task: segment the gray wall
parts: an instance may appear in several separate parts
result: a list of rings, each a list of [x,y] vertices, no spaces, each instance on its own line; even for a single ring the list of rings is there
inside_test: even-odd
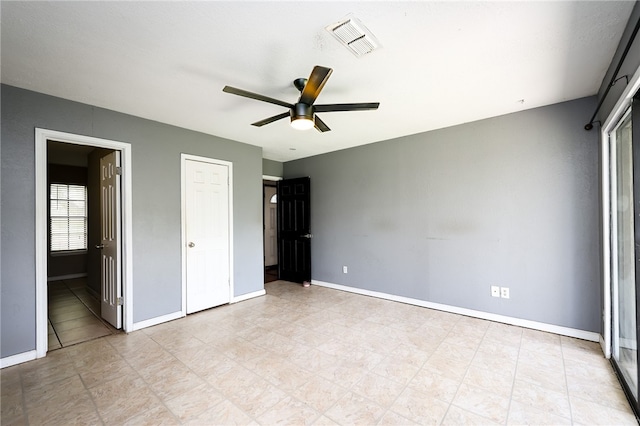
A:
[[[35,349],[35,240],[34,128],[38,127],[132,143],[133,235],[133,263],[134,323],[178,311],[181,307],[180,178],[180,153],[199,155],[233,162],[234,198],[234,275],[236,296],[263,289],[262,252],[262,153],[261,148],[187,130],[127,115],[8,86],[1,85],[1,218],[1,244],[3,248],[1,263],[1,356],[5,357]]]
[[[597,104],[592,97],[401,138],[285,163],[285,178],[311,176],[312,278],[316,280],[600,333],[600,296],[598,176],[598,133],[584,131],[583,126]],[[490,285],[510,287],[511,299],[490,297]],[[342,274],[342,265],[348,265],[348,274]]]
[[[263,175],[273,176],[278,177],[283,177],[283,163],[273,160],[263,159]]]

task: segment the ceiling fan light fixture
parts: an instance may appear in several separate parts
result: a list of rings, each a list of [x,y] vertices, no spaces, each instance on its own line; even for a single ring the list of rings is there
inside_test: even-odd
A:
[[[313,128],[314,124],[313,120],[311,120],[305,117],[300,117],[298,118],[292,117],[291,122],[291,127],[292,127],[297,130],[308,130]]]
[[[348,15],[347,17],[340,21],[326,27],[326,30],[332,34],[337,40],[351,51],[355,56],[360,57],[382,46],[374,35],[370,32],[364,24],[352,15]]]
[[[291,125],[294,129],[299,130],[309,130],[315,126],[314,119],[314,114],[313,107],[309,105],[302,103],[296,103],[290,112],[291,118]]]

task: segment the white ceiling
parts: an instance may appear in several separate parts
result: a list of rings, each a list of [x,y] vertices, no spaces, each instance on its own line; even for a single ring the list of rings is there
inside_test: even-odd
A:
[[[633,1],[405,2],[270,1],[254,2],[1,2],[1,82],[263,147],[263,158],[286,161],[596,94],[634,5]],[[293,79],[308,76],[314,65],[328,66],[335,70],[316,103],[381,102],[377,111],[323,113],[321,117],[333,131],[322,134],[314,130],[303,132],[290,128],[287,118],[258,129],[249,123],[286,111],[283,107],[223,93],[222,87],[229,85],[295,103],[299,94],[292,84]],[[352,13],[380,40],[384,47],[358,59],[323,28]]]

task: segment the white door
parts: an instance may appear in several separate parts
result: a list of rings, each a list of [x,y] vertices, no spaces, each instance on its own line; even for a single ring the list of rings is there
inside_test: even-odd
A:
[[[100,205],[101,209],[101,243],[98,247],[101,251],[101,317],[119,330],[122,326],[121,285],[121,273],[120,222],[120,177],[118,172],[120,165],[120,151],[114,151],[100,159],[101,187]]]
[[[268,186],[264,186],[264,248],[265,266],[270,266],[277,265],[277,206],[275,198],[276,192],[276,187]]]
[[[185,160],[185,181],[186,259],[186,313],[192,313],[230,302],[229,197],[229,166],[193,160]]]

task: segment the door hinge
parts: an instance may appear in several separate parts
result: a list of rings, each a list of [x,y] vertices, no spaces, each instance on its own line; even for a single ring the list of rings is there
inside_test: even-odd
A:
[[[123,304],[123,297],[118,297],[117,300],[117,306],[122,306]]]
[[[122,175],[122,168],[119,166],[115,168],[116,175]]]

